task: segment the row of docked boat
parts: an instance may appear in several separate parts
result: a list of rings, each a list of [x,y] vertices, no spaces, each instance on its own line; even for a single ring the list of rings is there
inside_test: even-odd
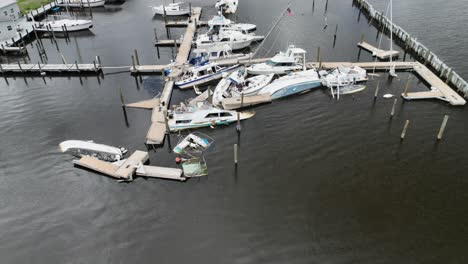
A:
[[[191,14],[191,6],[183,2],[174,2],[167,5],[165,4],[157,6],[152,6],[152,8],[154,15],[173,16],[183,16]],[[237,12],[238,4],[238,0],[218,0],[216,4],[215,3],[215,8],[221,13],[229,14],[233,14]]]

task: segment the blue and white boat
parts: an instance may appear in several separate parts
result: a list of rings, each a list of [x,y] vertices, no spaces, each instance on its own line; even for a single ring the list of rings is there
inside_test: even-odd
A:
[[[212,62],[206,62],[189,68],[187,72],[183,75],[179,81],[175,82],[177,86],[183,89],[192,87],[208,83],[215,80],[222,78],[223,74],[227,74],[232,72],[240,68],[240,65],[236,65],[228,67],[219,67],[216,63]]]
[[[322,83],[315,69],[304,71],[291,73],[285,76],[279,78],[260,90],[259,94],[270,94],[273,100],[300,93],[307,91],[311,89],[321,87]]]
[[[237,122],[237,116],[239,113],[239,120],[247,119],[254,116],[255,112],[240,112],[224,110],[214,107],[206,101],[198,102],[188,105],[182,103],[174,108],[175,109],[169,111],[169,117],[168,124],[171,132],[175,132],[188,129],[192,129],[204,127],[212,127],[222,125],[226,125]]]

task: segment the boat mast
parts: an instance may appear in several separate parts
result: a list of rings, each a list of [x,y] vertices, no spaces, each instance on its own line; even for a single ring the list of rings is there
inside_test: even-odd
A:
[[[392,62],[393,52],[393,0],[390,0],[390,32],[390,49],[391,53],[390,58],[390,63]]]

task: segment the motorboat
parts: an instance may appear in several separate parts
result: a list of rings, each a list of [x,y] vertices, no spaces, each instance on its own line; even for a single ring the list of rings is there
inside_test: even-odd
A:
[[[244,49],[250,46],[254,40],[254,37],[250,35],[247,35],[237,31],[221,31],[217,33],[209,32],[206,34],[199,35],[196,41],[197,48],[208,48],[216,46],[223,46],[227,44],[233,50],[237,50]]]
[[[247,73],[243,67],[242,69],[232,73],[221,80],[218,84],[214,91],[213,96],[213,105],[217,107],[222,107],[222,103],[224,99],[233,97],[250,96],[256,95],[260,90],[269,84],[273,80],[274,74],[264,75],[260,75],[249,78],[246,79]]]
[[[228,67],[222,67],[218,66],[215,62],[207,62],[202,64],[191,67],[186,71],[179,81],[175,82],[176,85],[182,89],[200,85],[222,78],[223,73],[230,73],[236,70],[242,66],[236,65]]]
[[[182,7],[183,3],[181,2],[178,2],[174,3],[170,3],[169,5],[153,6],[152,8],[155,15],[177,16],[190,15],[191,11],[190,8],[186,7]]]
[[[63,0],[61,4],[61,6],[74,7],[92,7],[90,8],[97,7],[101,7],[105,5],[105,0]]]
[[[68,19],[61,19],[59,20],[55,20],[43,22],[39,22],[39,23],[35,25],[35,30],[38,31],[43,32],[47,32],[51,30],[54,32],[64,32],[66,31],[71,32],[76,31],[87,30],[93,27],[93,24],[91,20]]]
[[[200,58],[202,57],[207,60],[215,62],[220,60],[233,59],[242,60],[246,60],[252,58],[252,53],[246,54],[239,54],[233,53],[231,48],[229,45],[225,44],[226,45],[219,45],[205,48],[197,49],[196,49],[192,52],[195,54],[195,58]]]
[[[323,85],[331,88],[347,86],[355,84],[359,82],[368,81],[367,75],[367,71],[358,66],[347,67],[345,66],[341,66],[330,72],[324,71],[320,71],[319,73],[322,80]]]
[[[223,13],[229,13],[233,14],[237,12],[239,1],[237,0],[218,0],[216,4],[215,3],[215,8],[219,11]]]
[[[209,147],[213,144],[214,140],[206,135],[201,133],[193,132],[195,133],[191,133],[179,141],[179,142],[173,150],[174,153],[181,155],[195,157],[202,155]]]
[[[217,16],[214,16],[210,21],[209,19],[208,24],[209,28],[219,27],[222,28],[226,28],[240,31],[244,33],[245,34],[250,33],[256,30],[257,26],[255,24],[241,23],[236,23],[231,20],[226,18],[221,14]]]
[[[110,162],[120,161],[127,152],[125,148],[120,147],[120,148],[110,146],[102,144],[94,143],[93,141],[71,140],[60,142],[59,147],[62,152],[70,154],[77,157],[89,156],[98,158],[98,159]]]
[[[322,83],[316,70],[312,69],[312,70],[290,73],[287,75],[279,78],[259,91],[259,94],[267,94],[271,95],[272,99],[277,99],[282,98],[287,96],[304,92],[314,88],[320,87]]]
[[[277,54],[272,58],[268,61],[264,63],[255,64],[247,68],[248,74],[268,74],[272,73],[277,74],[286,74],[293,71],[301,70],[305,70],[306,52],[304,49],[297,48],[293,45],[290,45],[286,51],[287,52],[281,52]]]
[[[168,125],[171,132],[175,132],[188,129],[192,129],[204,127],[212,127],[220,125],[227,125],[236,122],[238,117],[238,112],[234,111],[223,110],[215,107],[206,101],[198,102],[190,105],[186,105],[183,103],[168,111]],[[244,120],[252,117],[256,114],[253,112],[239,112],[239,120]]]

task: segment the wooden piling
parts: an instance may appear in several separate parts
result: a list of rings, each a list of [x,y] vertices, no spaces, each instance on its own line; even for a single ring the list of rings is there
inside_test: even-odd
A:
[[[408,91],[410,86],[411,80],[411,79],[409,76],[404,92],[404,96],[407,97],[408,95]]]
[[[242,93],[241,96],[241,108],[245,107],[244,106],[244,93]]]
[[[376,99],[378,95],[380,87],[380,79],[377,84],[376,91],[375,89],[374,99]]]
[[[136,49],[134,51],[135,57],[135,61],[137,66],[138,65],[139,67],[140,63],[138,53]]]
[[[90,3],[90,2],[91,1],[87,0],[88,7],[89,9],[91,19],[93,17],[92,10]]]
[[[238,161],[238,144],[234,144],[234,163],[237,167]]]
[[[121,102],[121,106],[124,107],[125,107],[125,102],[121,86],[119,89],[119,95]]]
[[[134,71],[136,71],[136,67],[135,62],[134,55],[131,55],[132,66]]]
[[[407,130],[410,123],[409,119],[408,121],[407,119],[406,121],[402,131],[401,136],[400,135],[401,140],[405,140],[404,139],[406,135]]]
[[[21,65],[20,61],[17,62],[19,67],[21,71],[21,72],[25,72],[24,71]]]
[[[241,130],[240,117],[240,112],[237,112],[237,123],[236,128],[237,132],[239,132],[240,134]]]
[[[317,60],[315,61],[319,62],[321,57],[321,53],[320,48],[319,46],[317,49]]]
[[[177,40],[174,39],[174,44],[175,52],[177,55],[178,51]]]
[[[338,28],[338,24],[336,24],[335,32],[334,35],[334,39],[336,39],[337,35]]]
[[[394,99],[394,101],[391,112],[391,117],[392,119],[395,113],[395,110],[398,99]]]
[[[170,128],[168,122],[167,114],[167,110],[163,110],[164,119],[166,130],[166,134],[168,134],[169,136],[170,132]]]
[[[75,65],[78,72],[80,72],[80,70],[77,62],[75,59]]]
[[[360,44],[361,42],[361,45],[364,41],[364,39],[365,35],[363,34],[361,34]]]
[[[443,137],[443,135],[445,131],[447,124],[447,123],[449,119],[449,115],[445,115],[439,131],[439,132],[437,136],[437,140],[441,140]]]

